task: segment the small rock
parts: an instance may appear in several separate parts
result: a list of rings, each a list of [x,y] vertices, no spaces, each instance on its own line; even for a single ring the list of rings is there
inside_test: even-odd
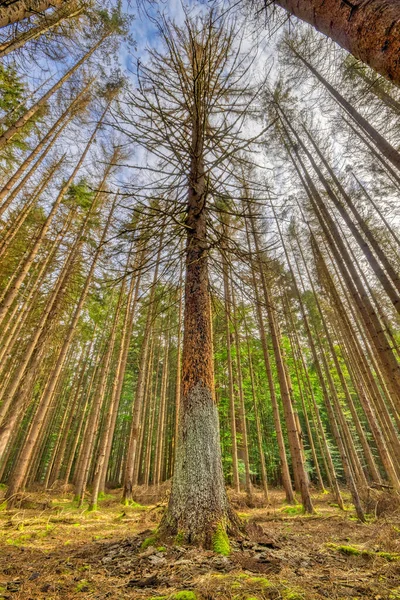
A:
[[[140,559],[141,558],[145,558],[154,554],[157,552],[156,548],[152,546],[149,546],[145,551],[139,554]]]
[[[101,562],[102,564],[106,564],[112,562],[113,558],[114,557],[107,556],[103,558],[102,557]]]
[[[148,588],[146,587],[156,587],[160,584],[160,580],[158,579],[157,575],[152,575],[152,576],[142,579],[134,579],[130,580],[127,584],[127,587]]]
[[[166,563],[166,559],[164,557],[156,555],[152,555],[147,559],[154,565],[159,565],[164,564]]]
[[[192,564],[192,561],[188,559],[180,559],[176,561],[175,560],[175,565],[181,565],[188,564]]]

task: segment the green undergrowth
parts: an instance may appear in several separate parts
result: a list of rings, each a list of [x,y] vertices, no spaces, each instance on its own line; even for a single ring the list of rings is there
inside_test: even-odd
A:
[[[327,544],[328,547],[341,553],[348,556],[378,557],[382,558],[391,562],[400,560],[400,553],[393,553],[382,551],[376,551],[359,548],[355,546],[347,545],[338,545],[331,543]]]

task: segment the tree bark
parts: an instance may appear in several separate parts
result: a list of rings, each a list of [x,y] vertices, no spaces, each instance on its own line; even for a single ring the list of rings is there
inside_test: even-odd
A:
[[[31,16],[35,16],[39,13],[43,13],[51,8],[57,8],[67,3],[66,0],[17,0],[8,3],[2,2],[3,6],[0,6],[0,29],[14,23],[21,21]]]

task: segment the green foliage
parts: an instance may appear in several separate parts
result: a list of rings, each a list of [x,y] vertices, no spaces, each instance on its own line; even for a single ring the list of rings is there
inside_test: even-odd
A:
[[[64,203],[72,207],[78,207],[84,210],[88,209],[93,201],[94,193],[89,187],[86,179],[82,178],[76,183],[71,184],[65,196]]]
[[[228,536],[227,535],[225,527],[221,522],[216,527],[215,532],[212,539],[212,545],[214,552],[227,556],[230,554],[231,550]]]
[[[128,34],[129,24],[129,18],[123,14],[119,6],[110,8],[112,10],[101,9],[97,11],[97,15],[101,23],[104,32],[109,34],[126,35]]]
[[[285,600],[303,600],[305,599],[305,595],[300,591],[292,589],[282,590],[282,598]]]
[[[25,107],[23,103],[26,92],[25,90],[25,86],[22,82],[14,66],[0,64],[0,109],[6,113],[13,113],[13,120],[15,120],[26,111]]]

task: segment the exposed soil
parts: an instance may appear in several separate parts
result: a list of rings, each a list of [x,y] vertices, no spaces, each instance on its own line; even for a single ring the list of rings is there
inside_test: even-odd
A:
[[[0,599],[16,600],[21,599],[128,599],[173,598],[176,592],[191,591],[196,595],[180,595],[180,600],[264,600],[283,599],[290,600],[349,599],[400,600],[400,513],[396,504],[377,496],[371,505],[381,516],[371,515],[367,524],[358,524],[350,505],[344,514],[335,507],[330,496],[315,494],[313,498],[317,511],[315,516],[303,516],[298,508],[284,505],[282,492],[273,491],[271,506],[250,508],[245,505],[245,496],[232,496],[232,501],[248,524],[247,539],[232,540],[232,553],[226,557],[213,552],[178,546],[165,547],[150,538],[160,519],[163,508],[161,504],[121,507],[117,490],[101,501],[99,511],[93,513],[72,506],[70,496],[33,494],[21,499],[21,508],[7,511],[3,505],[0,515]],[[262,504],[261,494],[254,504]]]

